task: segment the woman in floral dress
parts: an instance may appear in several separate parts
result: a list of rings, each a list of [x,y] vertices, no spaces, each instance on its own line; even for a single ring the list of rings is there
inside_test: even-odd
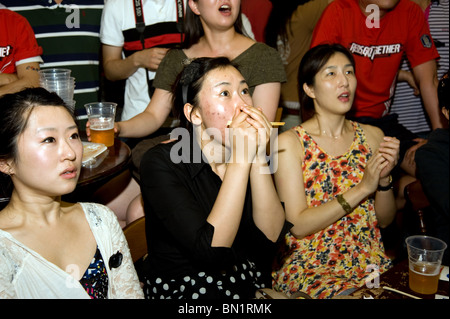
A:
[[[275,180],[280,199],[285,203],[286,219],[294,225],[285,238],[285,244],[276,263],[273,273],[274,289],[290,294],[301,291],[315,298],[329,298],[363,285],[366,280],[371,280],[374,271],[381,273],[390,268],[391,262],[385,254],[379,228],[389,225],[394,218],[396,210],[390,172],[398,162],[399,140],[385,136],[378,128],[346,120],[345,115],[351,108],[356,89],[356,81],[353,58],[345,48],[339,45],[320,45],[310,50],[304,57],[299,68],[301,106],[314,111],[312,117],[300,126],[295,127],[279,136],[278,169],[275,174]]]

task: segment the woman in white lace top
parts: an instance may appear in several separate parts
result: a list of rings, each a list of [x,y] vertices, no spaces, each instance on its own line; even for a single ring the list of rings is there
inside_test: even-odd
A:
[[[142,298],[143,294],[124,235],[113,212],[104,206],[92,203],[67,203],[61,201],[61,196],[74,191],[81,169],[82,145],[74,119],[59,97],[41,88],[35,88],[3,96],[0,100],[0,180],[3,187],[9,183],[12,187],[9,204],[0,212],[0,299],[7,298]]]

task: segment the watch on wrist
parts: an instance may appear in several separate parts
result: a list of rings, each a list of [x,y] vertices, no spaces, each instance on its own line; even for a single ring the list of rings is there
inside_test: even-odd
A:
[[[391,189],[393,189],[393,182],[392,175],[389,175],[389,184],[385,186],[378,185],[378,186],[377,190],[380,191],[387,191]]]

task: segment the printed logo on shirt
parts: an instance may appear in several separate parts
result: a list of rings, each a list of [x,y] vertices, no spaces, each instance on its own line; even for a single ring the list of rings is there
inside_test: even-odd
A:
[[[12,47],[8,45],[9,46],[4,47],[0,47],[0,60],[4,58],[5,57],[10,56],[8,55],[12,54]]]
[[[422,35],[421,39],[422,45],[426,48],[431,48],[432,46],[432,42],[431,37],[427,34],[423,34],[425,35]]]
[[[393,54],[397,54],[402,52],[401,48],[403,48],[401,44],[380,45],[374,46],[368,46],[362,45],[355,43],[351,43],[349,50],[351,53],[359,55],[365,57],[369,58],[373,61],[376,57],[385,57],[389,56]]]

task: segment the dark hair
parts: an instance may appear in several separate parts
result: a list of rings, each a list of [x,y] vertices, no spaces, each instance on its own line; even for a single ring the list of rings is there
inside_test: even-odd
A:
[[[449,103],[450,105],[449,96],[449,71],[447,71],[440,80],[439,82],[438,89],[438,98],[440,107],[449,110]]]
[[[290,29],[290,21],[292,17],[293,12],[297,9],[298,6],[306,3],[311,0],[271,0],[272,4],[272,9],[265,28],[265,42],[270,46],[277,49],[277,41],[279,35],[284,45],[286,45],[288,34],[288,29]]]
[[[194,13],[191,9],[189,5],[186,5],[186,11],[183,28],[185,35],[182,47],[184,49],[190,48],[193,45],[197,43],[204,34],[204,30],[199,16]],[[241,15],[241,10],[240,8],[238,16],[234,24],[235,32],[248,36],[245,32],[243,27]],[[199,1],[195,0],[193,1]]]
[[[236,67],[227,57],[217,57],[213,58],[203,57],[190,61],[179,74],[173,86],[172,92],[173,92],[173,115],[178,118],[180,122],[180,127],[187,128],[191,133],[192,129],[192,124],[186,117],[184,113],[184,106],[187,102],[194,106],[192,107],[191,114],[199,105],[198,95],[202,87],[204,77],[208,72],[218,68],[224,68],[228,66]]]
[[[339,44],[323,44],[314,47],[307,51],[301,61],[298,72],[298,81],[299,99],[303,114],[310,116],[312,116],[314,112],[314,102],[306,93],[303,88],[303,84],[310,86],[314,85],[315,76],[334,54],[341,53],[347,57],[354,68],[355,66],[354,58],[351,53],[343,46]]]
[[[63,107],[73,116],[71,111],[60,97],[55,93],[51,93],[43,88],[29,88],[22,91],[0,97],[0,160],[17,160],[17,144],[19,136],[23,133],[27,125],[29,117],[35,107],[42,106],[50,106]],[[0,173],[0,182],[2,185],[3,196],[9,196],[12,189],[10,177],[3,173]]]

